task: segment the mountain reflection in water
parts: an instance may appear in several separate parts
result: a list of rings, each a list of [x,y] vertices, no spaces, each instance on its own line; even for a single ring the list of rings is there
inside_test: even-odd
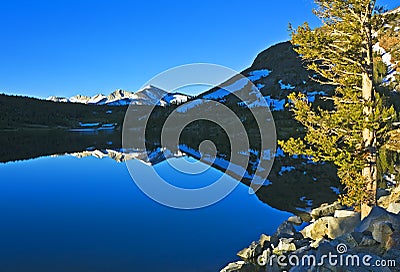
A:
[[[14,131],[2,132],[0,136],[0,162],[6,162],[30,159],[45,156],[64,155],[68,154],[79,158],[83,157],[92,156],[99,158],[109,157],[118,162],[122,162],[133,159],[141,161],[149,165],[155,165],[167,159],[185,156],[190,156],[209,164],[211,163],[197,151],[198,142],[191,139],[181,139],[180,145],[176,148],[170,148],[160,147],[158,139],[146,142],[146,150],[132,148],[128,150],[122,148],[120,131],[101,131],[94,133],[88,133],[66,132],[62,130],[35,131],[31,130]],[[272,169],[265,183],[256,194],[261,201],[274,208],[303,216],[305,215],[304,211],[318,206],[323,203],[333,201],[337,198],[336,192],[339,185],[335,170],[332,165],[323,163],[316,164],[304,157],[292,157],[286,156],[278,149]],[[236,173],[226,172],[224,166],[229,160],[230,151],[228,143],[224,138],[218,141],[218,137],[212,140],[217,147],[217,163],[210,164],[215,168],[237,179]],[[244,178],[239,179],[243,183],[248,185],[258,158],[259,150],[242,150],[241,154],[249,157],[249,163]]]

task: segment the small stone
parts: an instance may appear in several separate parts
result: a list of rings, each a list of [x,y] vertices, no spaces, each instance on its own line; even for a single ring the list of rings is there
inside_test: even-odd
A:
[[[300,225],[304,222],[303,221],[299,216],[293,216],[289,217],[287,221],[296,225]]]

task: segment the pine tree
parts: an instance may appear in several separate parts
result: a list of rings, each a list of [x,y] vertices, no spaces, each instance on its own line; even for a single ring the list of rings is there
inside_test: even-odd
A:
[[[314,79],[323,84],[335,85],[335,92],[333,96],[323,98],[330,101],[332,106],[320,107],[315,107],[307,101],[307,97],[303,93],[289,95],[290,104],[296,120],[300,122],[306,129],[306,136],[302,139],[291,139],[279,142],[285,152],[292,154],[304,154],[310,156],[315,161],[327,161],[332,162],[338,167],[338,175],[345,187],[346,193],[340,197],[343,204],[352,205],[361,210],[363,215],[368,214],[371,207],[376,204],[377,154],[379,148],[384,140],[385,134],[395,113],[393,108],[387,108],[377,93],[373,81],[373,54],[372,47],[374,43],[373,28],[376,19],[374,15],[375,1],[365,0],[314,0],[318,8],[313,12],[322,22],[322,27],[311,29],[307,23],[292,31],[292,43],[296,51],[305,62],[308,68],[316,72]]]

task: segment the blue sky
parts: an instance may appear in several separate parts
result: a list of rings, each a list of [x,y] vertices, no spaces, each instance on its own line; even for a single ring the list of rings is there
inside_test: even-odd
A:
[[[268,0],[242,1],[219,1],[213,0],[191,1],[149,1],[57,0],[39,1],[1,0],[0,8],[0,93],[19,94],[44,98],[51,95],[70,96],[77,94],[92,95],[99,93],[107,94],[119,88],[135,91],[157,74],[178,65],[199,62],[213,63],[226,66],[239,71],[248,67],[259,52],[271,45],[289,38],[287,27],[289,22],[296,26],[306,21],[317,27],[318,22],[311,12],[313,5],[312,0],[297,0],[275,1]],[[395,7],[398,0],[380,1],[389,8]]]

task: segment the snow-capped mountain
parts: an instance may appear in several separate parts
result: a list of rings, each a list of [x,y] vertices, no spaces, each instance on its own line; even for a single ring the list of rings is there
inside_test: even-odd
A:
[[[236,101],[240,105],[245,105],[250,108],[260,106],[268,105],[271,111],[285,111],[285,105],[288,101],[287,97],[289,93],[296,92],[304,93],[308,97],[308,101],[313,102],[319,97],[332,94],[334,90],[333,86],[321,85],[311,79],[317,76],[314,72],[307,70],[295,51],[290,42],[284,42],[275,45],[259,53],[252,65],[241,73],[245,78],[238,76],[233,77],[220,85],[198,95],[198,99],[192,100],[178,108],[178,112],[187,112],[191,109],[195,108],[202,103],[200,99],[214,100],[224,103],[233,103],[237,100],[233,94],[241,94],[241,97],[249,98],[248,101]],[[399,52],[400,36],[400,7],[395,9],[386,13],[383,17],[385,21],[383,28],[377,31],[374,35],[378,38],[379,42],[374,45],[374,52],[379,55],[382,61],[387,66],[387,70],[382,82],[386,85],[392,84],[399,94],[400,92],[400,56]],[[251,81],[254,85],[249,84]]]
[[[285,104],[288,102],[287,95],[293,92],[303,92],[312,103],[318,97],[329,95],[333,88],[329,86],[323,86],[312,80],[313,72],[304,68],[304,65],[293,48],[290,42],[284,42],[275,45],[259,53],[250,67],[240,73],[242,76],[237,75],[224,82],[218,86],[198,95],[197,99],[191,100],[185,103],[178,108],[178,112],[188,112],[202,104],[202,100],[214,100],[222,103],[231,104],[236,103],[242,106],[246,106],[250,108],[261,107],[268,105],[271,111],[285,111]]]
[[[77,95],[70,98],[50,96],[47,100],[55,102],[66,102],[88,104],[100,105],[119,106],[132,104],[137,105],[157,105],[164,106],[176,103],[177,104],[185,102],[191,97],[185,94],[177,93],[169,93],[161,89],[151,85],[149,85],[134,93],[119,89],[106,96],[102,94],[98,94],[92,97],[80,95]]]

